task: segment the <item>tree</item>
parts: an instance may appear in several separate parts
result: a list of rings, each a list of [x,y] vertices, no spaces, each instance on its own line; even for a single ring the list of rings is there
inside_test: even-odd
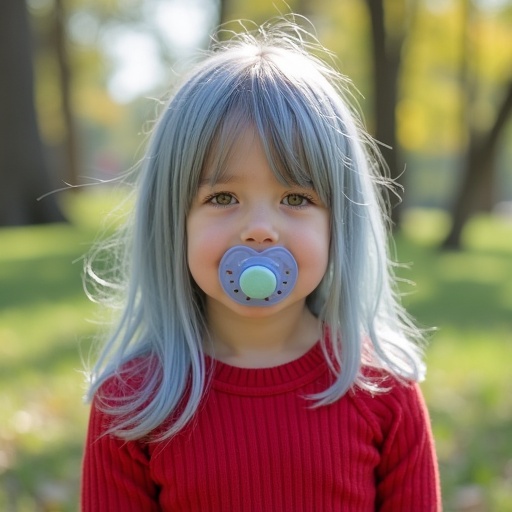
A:
[[[64,150],[65,154],[64,164],[65,170],[64,175],[67,182],[73,185],[77,185],[79,172],[78,153],[78,139],[76,126],[73,112],[71,96],[71,90],[72,74],[69,60],[68,43],[66,36],[66,14],[63,0],[54,0],[54,6],[52,30],[53,47],[58,65],[60,92],[62,108],[62,114],[65,130]]]
[[[218,0],[219,8],[219,14],[218,16],[219,24],[223,24],[227,22],[228,20],[228,14],[230,6],[227,4],[229,4],[229,0]]]
[[[39,201],[38,198],[51,191],[52,187],[49,171],[45,160],[44,149],[38,127],[34,102],[31,36],[27,10],[25,2],[20,0],[5,0],[0,18],[0,74],[3,78],[0,83],[0,225],[23,225],[63,221],[64,217],[57,204],[55,197],[50,195]]]
[[[493,205],[493,192],[496,167],[495,163],[501,136],[512,113],[512,78],[503,88],[502,101],[496,110],[494,121],[486,131],[482,130],[471,114],[471,109],[476,99],[476,84],[479,78],[476,74],[471,72],[469,62],[475,51],[470,42],[470,35],[478,11],[471,0],[463,0],[463,34],[460,71],[461,100],[461,126],[463,135],[467,135],[468,142],[462,164],[461,174],[462,178],[451,212],[452,220],[452,226],[441,246],[445,249],[460,249],[462,244],[462,234],[464,226],[474,213],[483,210],[490,210]]]
[[[461,245],[461,236],[465,224],[472,215],[488,203],[489,198],[485,197],[492,187],[496,156],[500,138],[512,112],[512,79],[506,88],[503,100],[499,108],[494,122],[489,131],[482,133],[472,129],[464,163],[462,183],[452,211],[452,227],[442,246],[446,249],[459,249]]]
[[[406,34],[407,19],[406,12],[406,2],[387,3],[382,0],[366,0],[371,24],[371,40],[373,71],[374,123],[375,123],[374,136],[379,143],[381,152],[392,179],[400,187],[402,183],[403,165],[401,161],[401,154],[397,136],[397,127],[396,110],[399,93],[399,81],[401,69],[402,55]],[[399,200],[393,207],[391,213],[391,218],[395,226],[399,226],[401,209]],[[386,14],[393,20],[392,26],[386,27]],[[413,1],[412,8],[417,5]]]

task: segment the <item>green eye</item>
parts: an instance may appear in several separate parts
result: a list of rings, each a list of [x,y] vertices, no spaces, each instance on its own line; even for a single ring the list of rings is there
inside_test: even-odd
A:
[[[225,193],[222,193],[218,194],[212,198],[212,202],[213,202],[220,205],[227,205],[232,204],[233,200],[233,196],[231,194]]]
[[[285,204],[287,204],[290,206],[302,206],[305,204],[306,198],[303,196],[299,194],[291,194],[285,197]]]

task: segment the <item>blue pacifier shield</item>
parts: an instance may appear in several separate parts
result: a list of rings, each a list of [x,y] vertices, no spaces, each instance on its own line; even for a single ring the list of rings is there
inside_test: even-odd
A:
[[[235,246],[226,251],[219,265],[219,278],[225,292],[234,300],[240,304],[254,306],[268,306],[278,303],[289,295],[296,283],[298,271],[297,264],[292,254],[283,247],[272,247],[262,252],[258,252],[246,246]]]

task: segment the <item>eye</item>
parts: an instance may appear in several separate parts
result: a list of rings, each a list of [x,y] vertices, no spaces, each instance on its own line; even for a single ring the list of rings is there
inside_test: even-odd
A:
[[[283,202],[285,205],[294,207],[305,206],[310,202],[310,199],[306,196],[302,194],[293,193],[288,195],[284,197]]]
[[[226,192],[222,192],[213,195],[208,198],[207,201],[208,202],[215,205],[224,206],[225,206],[237,203],[235,197],[231,194]]]

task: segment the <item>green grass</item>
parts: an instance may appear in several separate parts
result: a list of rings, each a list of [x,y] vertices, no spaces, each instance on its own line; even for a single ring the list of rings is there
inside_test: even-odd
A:
[[[32,511],[39,510],[66,511],[77,510],[81,455],[88,411],[82,403],[84,388],[82,356],[87,357],[90,341],[95,331],[95,307],[86,299],[82,287],[82,257],[89,249],[119,193],[112,191],[107,194],[89,194],[62,198],[72,223],[0,230],[0,383],[2,391],[0,400],[0,510]]]
[[[116,193],[100,194],[83,193],[64,197],[64,203],[72,224],[0,230],[0,418],[0,510],[32,511],[36,510],[77,511],[81,456],[88,410],[81,402],[84,386],[82,356],[87,357],[91,339],[95,332],[95,308],[84,296],[81,280],[82,256],[94,241],[110,207],[120,196]],[[400,262],[411,263],[411,269],[399,268],[398,275],[417,284],[402,283],[406,306],[424,327],[437,326],[427,351],[428,377],[423,387],[431,414],[442,476],[445,510],[455,510],[456,495],[470,486],[476,486],[486,501],[486,511],[512,511],[512,373],[509,368],[512,357],[512,224],[490,217],[475,218],[464,232],[466,251],[442,253],[435,248],[449,225],[443,214],[415,210],[406,215],[403,232],[397,238],[397,254]]]
[[[416,283],[414,287],[403,284],[402,289],[407,293],[403,302],[424,327],[437,326],[427,352],[428,375],[423,387],[431,414],[441,471],[446,510],[452,510],[460,492],[472,486],[481,494],[484,506],[478,509],[502,512],[512,511],[512,381],[510,366],[512,359],[512,220],[482,217],[473,220],[464,231],[464,252],[440,252],[437,247],[448,227],[448,221],[443,215],[416,211],[409,213],[405,219],[403,234],[399,237],[397,249],[401,262],[414,262],[409,270],[399,270],[399,275]]]

